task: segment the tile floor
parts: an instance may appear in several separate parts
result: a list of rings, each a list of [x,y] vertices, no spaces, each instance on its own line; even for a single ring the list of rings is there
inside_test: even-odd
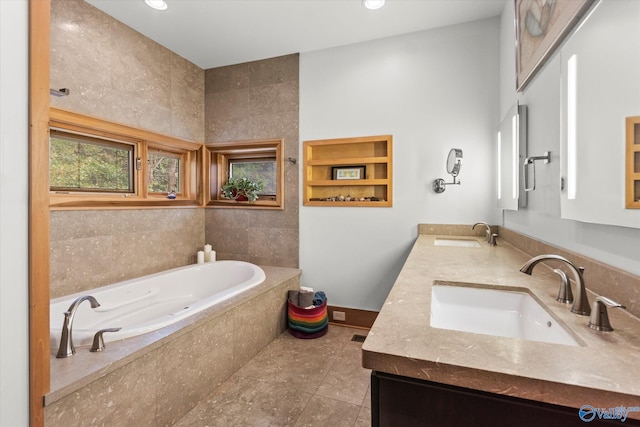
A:
[[[174,425],[180,427],[203,426],[292,426],[296,427],[311,426],[371,426],[370,405],[370,370],[361,367],[361,342],[352,341],[353,334],[366,335],[367,331],[330,325],[328,333],[323,337],[311,340],[296,339],[287,331],[276,339],[217,389]]]

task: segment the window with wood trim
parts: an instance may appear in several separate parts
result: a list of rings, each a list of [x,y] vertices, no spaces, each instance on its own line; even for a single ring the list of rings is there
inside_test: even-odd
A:
[[[116,193],[133,194],[135,190],[135,161],[137,149],[136,144],[97,138],[54,130],[50,131],[50,185],[51,191],[62,192],[81,192]]]
[[[283,142],[280,138],[276,140],[248,141],[220,144],[206,145],[209,175],[207,180],[208,186],[207,197],[207,206],[242,208],[275,209],[284,209],[284,201]],[[259,181],[263,184],[263,188],[258,195],[258,200],[251,202],[247,202],[225,199],[221,193],[221,188],[229,178],[247,178],[255,181]]]
[[[198,184],[201,180],[202,144],[171,137],[140,129],[62,110],[52,108],[50,112],[50,204],[52,208],[124,207],[188,205],[201,205],[203,200]]]

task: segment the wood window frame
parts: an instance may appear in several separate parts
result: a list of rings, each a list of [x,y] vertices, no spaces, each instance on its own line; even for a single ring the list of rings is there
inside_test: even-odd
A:
[[[78,142],[79,143],[93,144],[118,148],[128,147],[130,150],[131,160],[129,182],[130,189],[124,190],[89,189],[85,188],[80,189],[66,188],[54,188],[50,183],[50,191],[52,195],[97,195],[124,196],[128,197],[137,196],[136,189],[140,180],[140,171],[135,169],[136,157],[140,157],[141,145],[141,141],[121,137],[117,139],[96,136],[54,127],[50,127],[50,139],[55,136],[58,139]]]
[[[284,160],[283,155],[284,143],[283,139],[272,139],[270,140],[244,141],[225,143],[216,143],[204,145],[206,152],[204,170],[204,181],[206,185],[206,207],[261,209],[284,209]],[[250,202],[240,202],[222,198],[220,194],[220,187],[226,182],[228,175],[228,163],[230,159],[262,159],[275,157],[276,169],[276,195]]]
[[[134,145],[134,156],[139,159],[140,167],[134,169],[134,193],[65,192],[49,191],[50,208],[54,210],[71,209],[110,209],[152,207],[201,206],[203,201],[201,180],[203,151],[203,144],[185,140],[77,113],[50,107],[49,116],[49,127],[59,132],[64,132],[126,143]],[[165,152],[180,156],[182,163],[181,190],[174,199],[169,199],[165,193],[149,193],[148,188],[148,170],[147,161],[149,152]]]
[[[185,181],[185,179],[189,174],[185,172],[185,168],[188,167],[188,159],[190,156],[184,152],[175,152],[172,150],[165,147],[157,147],[154,145],[149,145],[147,152],[147,170],[145,175],[147,179],[146,185],[148,197],[166,197],[169,192],[154,192],[149,189],[150,184],[149,179],[149,175],[151,171],[150,162],[151,164],[151,156],[155,155],[166,158],[173,158],[178,160],[179,164],[179,182],[178,187],[174,189],[177,197],[188,194],[189,186]]]

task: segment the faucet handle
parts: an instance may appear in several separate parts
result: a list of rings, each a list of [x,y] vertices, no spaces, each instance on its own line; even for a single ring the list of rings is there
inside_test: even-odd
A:
[[[613,331],[608,318],[607,306],[614,308],[626,308],[626,307],[604,296],[599,296],[593,301],[592,310],[588,326],[594,330],[608,332]]]
[[[573,302],[574,299],[573,296],[569,280],[566,272],[558,268],[557,268],[552,271],[559,275],[561,279],[560,287],[556,299],[557,301],[568,304]]]
[[[118,327],[116,328],[107,328],[99,330],[94,336],[93,342],[89,352],[99,352],[104,350],[105,346],[103,335],[106,332],[118,332],[122,328]]]

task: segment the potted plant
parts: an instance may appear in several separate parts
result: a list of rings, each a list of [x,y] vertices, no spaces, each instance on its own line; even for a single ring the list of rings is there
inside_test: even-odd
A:
[[[258,199],[258,194],[264,187],[262,182],[258,181],[254,181],[246,177],[240,178],[235,178],[231,177],[227,181],[221,188],[221,192],[224,198],[239,201],[254,201]]]

